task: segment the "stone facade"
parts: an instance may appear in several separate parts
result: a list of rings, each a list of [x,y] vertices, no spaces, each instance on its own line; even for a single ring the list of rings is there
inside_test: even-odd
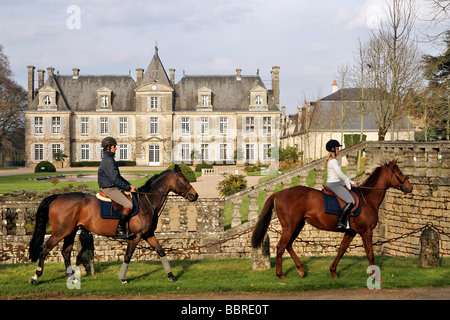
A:
[[[141,68],[136,69],[136,81],[129,75],[83,75],[78,68],[73,68],[73,75],[61,75],[52,67],[47,68],[48,80],[44,81],[44,70],[38,70],[38,88],[34,88],[34,66],[28,66],[28,109],[25,113],[26,164],[30,167],[43,160],[54,162],[53,154],[60,150],[68,155],[67,163],[101,160],[101,140],[107,136],[114,136],[120,146],[115,160],[135,161],[138,166],[168,165],[173,162],[191,163],[193,153],[194,160],[221,163],[235,163],[235,153],[243,155],[236,160],[241,163],[269,163],[268,148],[278,146],[278,126],[280,121],[279,98],[279,67],[272,67],[272,90],[267,89],[259,75],[242,75],[238,68],[235,75],[213,76],[184,76],[175,84],[175,69],[170,69],[170,79],[163,66],[156,47],[155,53],[146,71]]]

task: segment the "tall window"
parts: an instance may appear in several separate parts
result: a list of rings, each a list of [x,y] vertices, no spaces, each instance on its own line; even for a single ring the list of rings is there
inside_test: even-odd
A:
[[[61,117],[52,117],[52,134],[60,134],[61,132]]]
[[[257,106],[261,106],[263,101],[261,96],[259,95],[257,95],[255,99],[255,105]]]
[[[82,117],[81,120],[81,134],[89,134],[89,118],[85,117]]]
[[[100,120],[100,134],[109,134],[109,119],[106,117],[101,117]]]
[[[206,117],[202,117],[201,120],[201,134],[209,134],[209,118]]]
[[[158,107],[158,97],[148,97],[147,101],[148,107],[148,109],[157,109]]]
[[[44,149],[43,144],[35,144],[34,147],[34,160],[43,160],[44,156],[43,157]]]
[[[255,159],[254,146],[253,144],[246,144],[246,158],[247,162],[254,162]]]
[[[90,160],[90,149],[89,144],[82,144],[81,147],[81,160]]]
[[[246,125],[245,132],[248,134],[255,133],[255,118],[253,117],[246,117]]]
[[[181,117],[181,124],[182,134],[190,134],[190,118],[183,117],[182,119]]]
[[[226,117],[220,117],[219,122],[219,130],[220,134],[226,134],[228,130],[228,118]]]
[[[158,118],[156,117],[150,117],[149,122],[149,130],[150,134],[158,134],[158,129],[159,131],[158,124]]]
[[[269,158],[269,151],[271,147],[271,145],[269,144],[263,144],[263,160],[269,160],[270,156]]]
[[[43,134],[43,117],[34,117],[34,133],[37,134]]]
[[[52,102],[50,96],[48,95],[46,95],[43,100],[44,107],[45,106],[50,106]]]
[[[129,153],[128,146],[127,144],[120,144],[118,145],[119,155],[119,160],[127,160],[129,159],[128,156]]]
[[[52,152],[52,156],[56,153],[60,152],[61,150],[61,145],[59,144],[52,144],[51,147]]]
[[[120,117],[119,120],[119,134],[125,135],[128,134],[128,118],[124,117]]]
[[[104,108],[108,108],[108,96],[104,95],[102,96],[101,97],[101,107]]]
[[[204,107],[208,107],[208,101],[209,99],[207,98],[210,98],[206,95],[202,95],[201,98],[201,106]]]
[[[220,160],[227,160],[227,144],[220,144]]]
[[[189,161],[190,159],[190,145],[188,144],[181,144],[181,157],[182,161]]]
[[[202,160],[208,160],[209,158],[209,154],[208,149],[209,145],[207,144],[201,144],[201,154]]]
[[[272,118],[270,117],[263,117],[263,133],[268,134],[272,133]]]

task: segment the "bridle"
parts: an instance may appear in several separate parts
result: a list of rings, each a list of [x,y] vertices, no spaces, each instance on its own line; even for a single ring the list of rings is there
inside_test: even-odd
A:
[[[192,185],[190,185],[190,187],[178,194],[180,195],[184,198],[189,200],[188,197],[188,192],[192,189]],[[180,185],[182,190],[184,187],[184,185],[180,182],[178,176],[176,175],[178,174],[173,171],[173,173],[175,177],[176,183],[177,183],[179,187]]]
[[[379,188],[363,186],[358,186],[358,188],[374,190],[381,190],[385,191],[389,189],[390,187],[393,176],[395,176],[400,184],[397,188],[396,186],[395,189],[397,189],[401,191],[406,192],[408,191],[407,187],[404,185],[407,179],[406,175],[403,181],[402,181],[395,172],[394,168],[391,167],[390,164],[386,164],[387,167],[391,170],[392,174],[390,178],[389,185],[387,188]]]

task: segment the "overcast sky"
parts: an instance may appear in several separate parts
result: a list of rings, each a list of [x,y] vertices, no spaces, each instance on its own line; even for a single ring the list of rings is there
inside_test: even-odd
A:
[[[184,72],[188,75],[210,74],[233,75],[236,68],[242,68],[242,75],[254,75],[259,68],[261,77],[270,89],[270,73],[272,66],[280,66],[280,104],[286,106],[289,113],[294,113],[305,97],[311,100],[331,94],[331,86],[338,66],[352,61],[358,39],[367,40],[370,28],[375,28],[384,14],[384,0],[323,0],[319,1],[293,0],[138,0],[131,1],[105,0],[84,1],[78,0],[28,0],[14,1],[0,0],[0,42],[10,60],[12,70],[18,83],[27,89],[27,65],[33,65],[40,70],[52,66],[61,74],[71,74],[74,67],[80,68],[80,74],[130,74],[135,78],[136,68],[147,68],[154,53],[155,42],[159,48],[159,55],[167,72],[171,68],[176,68],[176,83],[180,80]],[[416,0],[422,11],[429,0]],[[426,44],[424,50],[439,50]],[[425,22],[420,22],[417,27],[425,28]]]

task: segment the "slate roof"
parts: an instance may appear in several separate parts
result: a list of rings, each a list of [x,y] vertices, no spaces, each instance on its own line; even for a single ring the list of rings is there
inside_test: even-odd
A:
[[[203,87],[209,88],[212,92],[212,103],[214,111],[248,111],[250,100],[250,91],[258,86],[266,88],[263,82],[259,76],[250,76],[242,75],[240,81],[236,80],[236,75],[221,76],[219,75],[195,75],[191,76],[184,76],[175,86],[175,111],[195,111],[198,103],[198,90]],[[268,111],[279,111],[276,106],[269,90],[268,107]]]
[[[164,67],[159,57],[157,48],[155,48],[155,53],[146,71],[145,72],[140,85],[144,85],[150,83],[160,83],[171,87],[172,86],[166,72]]]

